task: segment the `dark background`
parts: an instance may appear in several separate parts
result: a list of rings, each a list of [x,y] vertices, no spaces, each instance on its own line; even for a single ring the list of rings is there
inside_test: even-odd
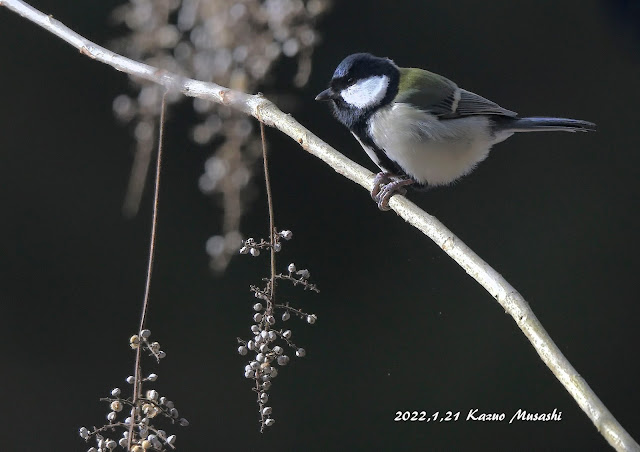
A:
[[[208,153],[188,141],[189,118],[179,107],[169,119],[149,326],[168,354],[161,366],[146,366],[160,375],[156,388],[173,400],[192,426],[167,429],[178,434],[177,450],[610,450],[596,429],[539,358],[522,333],[494,300],[431,242],[392,213],[379,213],[367,194],[277,132],[269,131],[277,225],[295,232],[278,259],[282,268],[291,260],[309,269],[322,291],[319,296],[293,294],[298,305],[319,315],[313,328],[292,318],[288,325],[309,356],[281,370],[270,393],[276,425],[260,436],[251,382],[242,378],[244,359],[236,354],[235,336],[247,336],[253,300],[247,287],[267,274],[267,259],[235,258],[224,277],[210,275],[204,243],[218,229],[221,214],[196,186]],[[499,145],[478,170],[455,186],[409,197],[442,221],[521,292],[563,352],[626,429],[640,439],[638,376],[638,208],[640,69],[640,7],[637,1],[377,1],[340,1],[319,27],[325,40],[317,50],[312,78],[305,90],[291,93],[300,100],[292,114],[339,150],[373,169],[357,142],[312,97],[325,86],[339,60],[357,50],[392,57],[399,65],[426,67],[521,114],[564,116],[595,121],[600,129],[594,134],[525,134]],[[98,400],[131,373],[134,361],[126,340],[136,330],[144,286],[150,219],[150,192],[138,217],[127,221],[120,214],[132,157],[129,131],[113,120],[111,100],[128,88],[127,76],[86,57],[43,30],[0,7],[0,80],[2,103],[0,110],[0,398],[3,402],[0,434],[2,450],[87,450],[76,429],[104,423],[108,407]],[[117,1],[38,2],[33,4],[99,44],[117,36],[106,17]],[[561,423],[394,423],[397,410],[460,411],[462,419],[474,407],[483,412],[562,411]],[[245,234],[260,238],[268,229],[263,189],[242,225]]]

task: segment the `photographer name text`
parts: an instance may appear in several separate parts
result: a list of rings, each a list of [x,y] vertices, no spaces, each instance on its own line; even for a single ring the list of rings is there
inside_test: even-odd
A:
[[[555,407],[552,412],[531,412],[523,409],[519,409],[510,416],[503,412],[483,412],[476,408],[472,408],[466,414],[466,416],[459,411],[437,411],[429,413],[426,411],[396,411],[394,421],[399,422],[455,422],[462,420],[469,422],[504,422],[508,421],[509,425],[515,422],[537,422],[562,421],[562,411],[558,411]]]

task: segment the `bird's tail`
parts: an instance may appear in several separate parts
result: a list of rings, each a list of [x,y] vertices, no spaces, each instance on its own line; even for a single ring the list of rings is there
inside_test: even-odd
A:
[[[500,131],[509,132],[528,132],[547,131],[586,132],[596,130],[596,124],[587,121],[564,118],[544,117],[526,117],[524,118],[512,118],[497,125]]]

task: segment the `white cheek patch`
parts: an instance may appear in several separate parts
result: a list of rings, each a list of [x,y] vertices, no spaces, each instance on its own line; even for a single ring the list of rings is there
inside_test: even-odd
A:
[[[381,75],[383,76],[375,76],[362,80],[347,88],[341,91],[341,96],[346,103],[358,108],[365,108],[377,104],[385,97],[389,81],[387,76]]]

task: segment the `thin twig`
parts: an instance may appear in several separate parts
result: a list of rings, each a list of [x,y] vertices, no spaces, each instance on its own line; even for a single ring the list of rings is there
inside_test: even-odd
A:
[[[443,224],[402,196],[397,195],[391,198],[389,205],[401,217],[428,236],[493,296],[514,319],[531,343],[543,361],[547,365],[613,448],[620,451],[640,451],[640,446],[618,422],[581,376],[565,357],[542,326],[525,300],[501,275],[472,251]],[[364,187],[369,192],[373,186],[374,174],[345,157],[304,127],[291,116],[284,113],[261,95],[250,95],[214,84],[190,79],[116,54],[88,40],[51,17],[44,14],[20,0],[0,0],[0,6],[5,6],[54,34],[78,49],[84,55],[112,66],[118,70],[164,86],[169,90],[177,90],[190,97],[196,97],[225,105],[255,117],[262,123],[276,128],[292,138],[306,151],[321,159],[340,174]]]
[[[270,265],[271,269],[270,280],[270,309],[275,299],[275,283],[276,273],[275,250],[275,233],[274,216],[273,201],[268,166],[267,147],[265,133],[265,128],[263,122],[260,122],[260,128],[262,144],[263,161],[267,199],[269,216],[270,232]]]
[[[267,147],[264,123],[259,121],[262,145],[263,162],[269,217],[270,241],[270,272],[269,293],[267,299],[267,306],[265,314],[272,314],[274,309],[275,297],[275,275],[276,271],[275,250],[275,227],[273,203],[268,165]],[[262,409],[263,405],[258,398],[260,407],[261,425],[260,432],[263,433],[265,426],[265,416]],[[256,389],[259,395],[260,386],[258,380],[256,380]]]
[[[166,110],[166,90],[162,99],[158,144],[153,204],[151,232],[147,272],[145,286],[145,290],[138,333],[141,338],[141,333],[144,328],[148,311],[151,279],[155,253],[156,234],[159,199],[159,192],[162,157],[162,150]],[[141,365],[142,343],[136,349],[132,406],[128,440],[128,449],[131,449],[135,419],[136,404],[140,396],[141,382]]]

